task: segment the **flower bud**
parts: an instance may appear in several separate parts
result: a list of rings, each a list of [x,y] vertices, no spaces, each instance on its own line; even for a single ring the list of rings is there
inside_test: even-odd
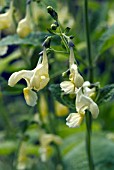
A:
[[[58,19],[58,15],[56,11],[50,6],[47,7],[48,12],[52,17],[53,19],[57,21]]]
[[[52,30],[56,30],[57,29],[57,25],[56,24],[52,24],[51,27]]]

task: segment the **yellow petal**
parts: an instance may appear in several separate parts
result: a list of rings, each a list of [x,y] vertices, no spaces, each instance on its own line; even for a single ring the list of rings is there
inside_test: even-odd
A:
[[[37,95],[35,92],[28,88],[24,88],[23,91],[26,102],[29,106],[35,106],[37,103],[37,98],[38,100]]]
[[[57,101],[55,101],[55,114],[60,117],[63,116],[64,116],[68,115],[69,111],[68,107],[66,107],[66,106],[62,104]]]

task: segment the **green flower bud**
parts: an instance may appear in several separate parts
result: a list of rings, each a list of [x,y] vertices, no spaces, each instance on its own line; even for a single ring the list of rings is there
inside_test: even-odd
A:
[[[57,29],[57,25],[56,24],[52,24],[51,27],[52,30],[56,30]]]

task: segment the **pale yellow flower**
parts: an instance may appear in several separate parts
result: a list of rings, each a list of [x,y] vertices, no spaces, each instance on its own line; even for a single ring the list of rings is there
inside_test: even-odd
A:
[[[77,65],[73,63],[75,62],[75,61],[73,49],[71,46],[70,51],[69,64],[70,68],[70,72],[69,81],[64,81],[61,83],[60,84],[61,89],[67,94],[71,94],[76,92],[77,91],[79,87],[81,87],[84,81],[82,76],[79,74]]]
[[[41,135],[40,140],[40,148],[39,149],[40,155],[42,162],[46,162],[47,161],[49,156],[50,156],[50,152],[52,148],[51,149],[50,143],[53,142],[57,144],[58,145],[62,143],[62,140],[59,136],[51,134],[45,134],[45,133]]]
[[[42,89],[48,84],[49,80],[48,67],[48,63],[46,51],[45,46],[43,52],[43,57],[42,62],[37,64],[36,68],[32,70],[23,70],[13,73],[10,77],[8,81],[8,85],[12,87],[20,80],[23,79],[25,79],[27,83],[27,87],[23,89],[25,99],[27,104],[31,106],[34,106],[37,102],[37,96],[36,92],[32,91],[34,90],[38,91]]]
[[[13,9],[13,2],[11,1],[10,7],[6,13],[0,14],[0,30],[2,30],[6,29],[10,27],[12,23],[12,19]]]
[[[88,109],[91,113],[93,118],[97,118],[97,117],[99,113],[99,109],[97,105],[91,98],[91,97],[93,94],[94,92],[95,94],[95,88],[90,89],[90,87],[89,89],[90,83],[87,81],[83,83],[82,87],[80,87],[76,94],[76,109],[77,113],[72,113],[68,116],[66,120],[67,122],[66,124],[70,127],[75,128],[73,127],[78,127],[81,123],[84,117],[86,109],[87,111]]]
[[[26,14],[25,18],[22,19],[18,24],[17,30],[17,34],[22,38],[23,38],[27,36],[32,32],[33,28],[32,21],[30,15],[29,9],[29,5],[27,5],[26,10]]]

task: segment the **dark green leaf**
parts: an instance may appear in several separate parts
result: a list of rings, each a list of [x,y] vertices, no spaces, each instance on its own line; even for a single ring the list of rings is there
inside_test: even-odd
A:
[[[65,105],[72,109],[75,109],[75,97],[72,98],[69,94],[64,94],[64,92],[62,92],[59,84],[52,84],[49,88],[49,89],[56,100]]]
[[[98,47],[98,52],[97,56],[101,55],[101,54],[114,45],[114,25],[113,25],[109,28],[108,29],[101,37],[97,45]]]
[[[17,34],[13,35],[10,35],[4,38],[0,41],[0,46],[9,45],[17,45],[21,44],[26,45],[31,45],[38,46],[43,41],[45,36],[49,35],[50,34],[42,33],[31,33],[30,35],[24,38],[23,39],[18,36]]]
[[[107,85],[99,90],[99,92],[97,100],[97,104],[99,104],[99,105],[107,102],[111,100],[114,96],[114,84],[110,84],[112,85]]]
[[[114,151],[113,153],[114,148],[114,144],[111,140],[107,139],[107,137],[103,135],[99,135],[95,133],[93,136],[92,144],[93,156],[94,160],[95,170],[113,170],[114,168]],[[74,143],[74,148],[72,145],[72,149],[65,155],[64,160],[65,166],[65,170],[71,170],[69,169],[76,170],[89,170],[88,162],[87,157],[85,145],[85,142],[83,140],[83,135],[82,137],[82,141],[81,141],[75,145],[74,141],[76,140],[76,142],[79,141],[79,135],[75,135],[75,138],[72,138],[71,142],[70,140],[70,145]],[[66,141],[63,142],[66,143]],[[67,146],[68,148],[68,143]]]

